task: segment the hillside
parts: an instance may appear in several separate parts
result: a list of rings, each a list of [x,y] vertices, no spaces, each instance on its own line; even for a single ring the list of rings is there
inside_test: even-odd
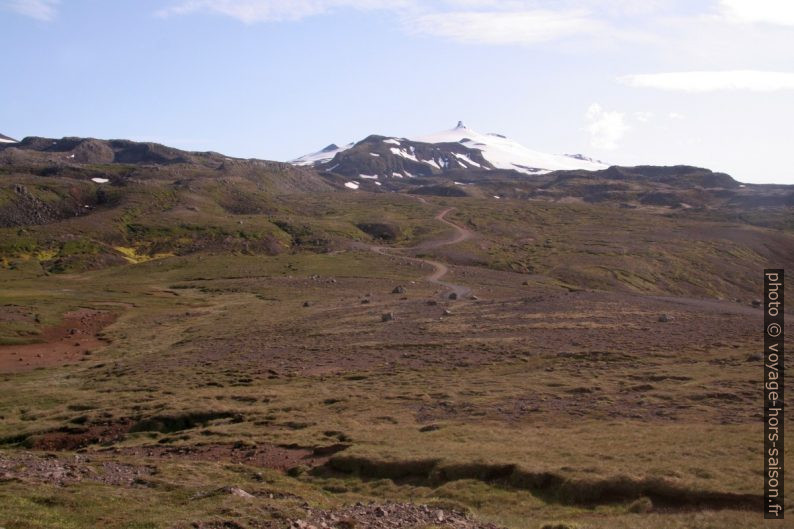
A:
[[[442,173],[384,180],[382,186],[363,185],[355,192],[341,184],[337,173],[275,162],[237,159],[211,152],[189,152],[159,145],[118,140],[26,138],[18,144],[0,148],[0,226],[5,230],[0,255],[8,267],[38,261],[49,272],[78,271],[158,258],[212,252],[272,255],[288,252],[333,252],[385,234],[393,244],[409,244],[431,236],[432,219],[416,214],[405,195],[440,199],[457,206],[460,218],[476,224],[481,239],[477,245],[459,245],[444,257],[452,262],[530,273],[543,272],[583,288],[611,288],[739,298],[748,296],[749,284],[709,280],[709,276],[739,275],[749,282],[754,259],[773,261],[792,225],[793,187],[743,185],[726,175],[688,166],[620,168],[550,172],[532,177],[504,169],[450,168]],[[610,245],[629,224],[647,240],[658,240],[660,254],[650,262],[641,257],[642,248],[624,249],[613,255],[605,254],[591,262],[588,237],[595,237]],[[370,156],[372,149],[391,149],[382,137],[372,137],[333,157],[341,164],[360,155],[381,164],[386,157]],[[636,260],[625,277],[606,281],[594,266],[623,267],[626,251]],[[704,252],[698,240],[665,236],[674,227],[714,241],[714,248]],[[569,232],[568,216],[586,219],[592,234]],[[703,277],[676,287],[676,272],[684,267]],[[542,213],[543,228],[518,220]],[[398,155],[403,171],[417,163]],[[465,149],[463,145],[441,143],[448,152]],[[716,256],[727,250],[736,257],[722,262]],[[547,238],[558,241],[553,252],[547,252]],[[419,158],[435,151],[415,150]]]
[[[676,166],[557,171],[533,175],[503,169],[461,168],[420,176],[384,179],[376,192],[346,187],[347,177],[320,169],[121,141],[27,139],[18,147],[0,148],[0,394],[0,517],[6,528],[135,527],[269,529],[324,526],[335,529],[429,526],[451,529],[690,529],[705,519],[709,528],[746,529],[761,517],[757,459],[746,455],[758,436],[759,331],[763,320],[758,304],[763,268],[794,267],[791,186],[749,186],[704,169]],[[382,149],[382,137],[348,150]]]

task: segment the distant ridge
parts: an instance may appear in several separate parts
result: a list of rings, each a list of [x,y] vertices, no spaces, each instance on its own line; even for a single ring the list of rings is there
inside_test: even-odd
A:
[[[0,134],[0,143],[18,143],[18,140],[16,140],[10,137]]]

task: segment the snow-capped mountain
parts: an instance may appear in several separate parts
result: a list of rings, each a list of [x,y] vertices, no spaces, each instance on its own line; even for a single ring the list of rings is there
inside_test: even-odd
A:
[[[359,142],[339,147],[333,143],[321,151],[303,156],[292,161],[295,165],[309,165],[328,172],[352,177],[373,179],[398,177],[427,176],[462,170],[510,170],[529,175],[542,174],[558,170],[599,170],[607,168],[606,164],[581,155],[559,155],[543,153],[529,149],[499,134],[483,134],[470,129],[460,121],[457,126],[449,130],[413,139],[372,135]]]
[[[5,143],[3,144],[10,143],[18,143],[18,141],[2,134],[0,134],[0,143]]]

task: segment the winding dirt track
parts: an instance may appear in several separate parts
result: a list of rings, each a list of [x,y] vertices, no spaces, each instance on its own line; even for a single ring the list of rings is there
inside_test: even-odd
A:
[[[440,211],[434,219],[453,228],[454,232],[451,238],[425,242],[413,247],[398,249],[374,245],[369,247],[372,251],[384,255],[396,252],[410,252],[425,251],[459,243],[474,237],[474,232],[445,218],[448,213],[455,209],[451,207]],[[443,281],[441,280],[449,271],[448,266],[440,262],[423,258],[407,256],[403,258],[411,261],[430,265],[435,271],[424,278],[428,282],[439,285],[446,289],[447,296],[453,292],[459,298],[471,295],[471,289],[465,286]]]

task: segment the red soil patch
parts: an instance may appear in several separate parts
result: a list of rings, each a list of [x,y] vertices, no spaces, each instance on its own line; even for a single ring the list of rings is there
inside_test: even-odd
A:
[[[48,451],[67,450],[76,450],[92,444],[113,442],[123,439],[132,427],[131,420],[101,425],[93,425],[85,427],[66,427],[44,433],[31,436],[26,443],[31,449]]]
[[[96,335],[105,327],[113,322],[117,316],[111,312],[88,309],[80,309],[65,314],[61,324],[46,330],[41,335],[42,343],[0,346],[0,373],[8,373],[28,371],[36,368],[54,366],[75,362],[106,344]]]
[[[205,445],[167,447],[163,446],[128,447],[112,449],[113,453],[128,456],[132,455],[138,458],[148,458],[177,460],[226,461],[238,464],[244,464],[257,467],[274,469],[283,471],[298,466],[315,467],[326,463],[334,453],[344,450],[347,446],[342,444],[316,448],[286,447],[270,444],[261,444],[254,446],[241,446],[230,444],[209,444]]]

